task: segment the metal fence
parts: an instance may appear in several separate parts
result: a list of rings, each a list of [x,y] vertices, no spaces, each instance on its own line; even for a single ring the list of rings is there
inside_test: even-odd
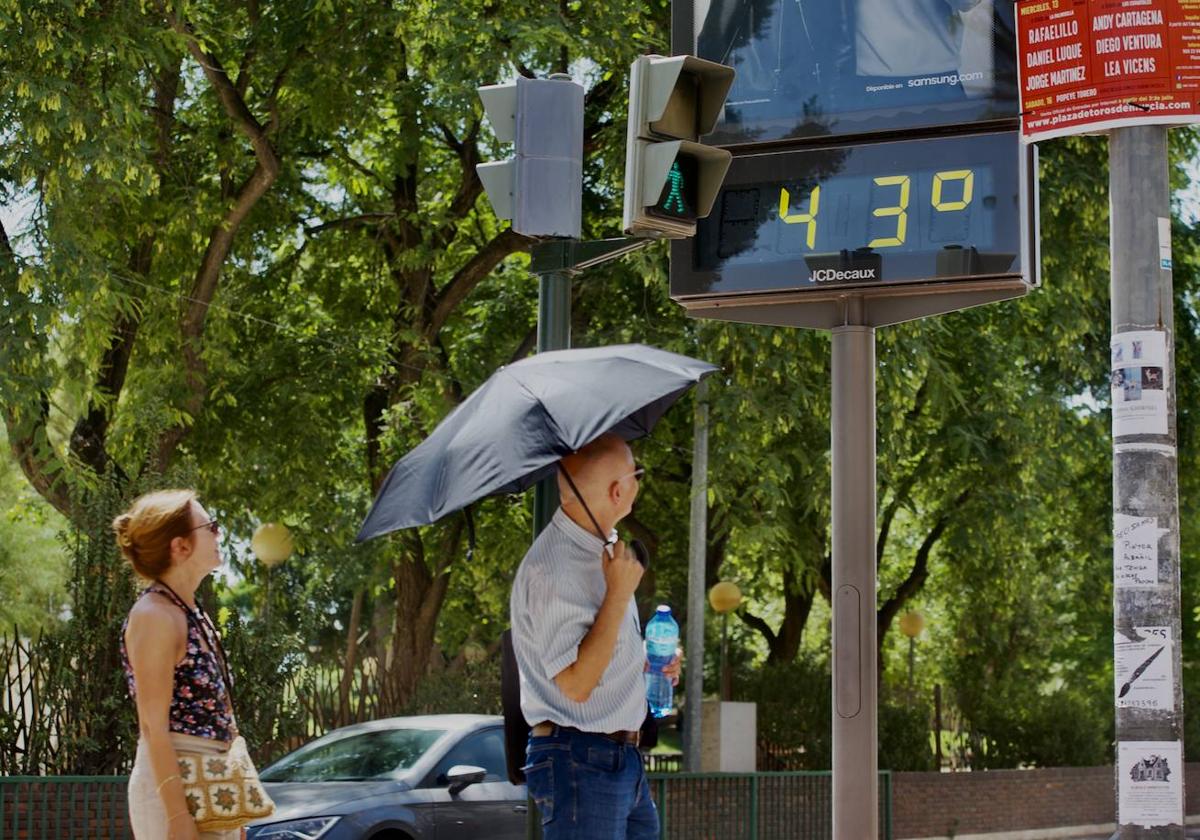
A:
[[[99,838],[123,840],[132,836],[128,828],[127,805],[128,776],[12,776],[0,778],[0,840],[74,840],[78,838]]]
[[[828,772],[797,771],[748,774],[650,773],[651,791],[659,808],[662,840],[819,840],[832,837],[831,812],[832,778]],[[71,776],[49,777],[0,777],[0,840],[74,840],[79,837],[124,840],[130,837],[127,814],[127,776]],[[880,814],[881,838],[892,840],[892,781],[890,771],[880,771]]]
[[[793,771],[747,774],[677,773],[650,775],[651,790],[659,810],[662,840],[811,840],[832,839],[832,777],[828,771]],[[885,840],[892,840],[892,781],[890,771],[880,771],[879,790],[880,835]]]

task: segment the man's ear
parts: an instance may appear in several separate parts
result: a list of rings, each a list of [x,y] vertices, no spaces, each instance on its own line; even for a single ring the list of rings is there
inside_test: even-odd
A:
[[[612,481],[609,486],[609,501],[614,504],[618,503],[620,501],[622,492],[620,481]]]

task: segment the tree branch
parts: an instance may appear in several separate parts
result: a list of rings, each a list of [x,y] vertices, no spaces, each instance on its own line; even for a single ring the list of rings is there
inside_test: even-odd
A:
[[[35,406],[31,412],[22,412],[18,401],[5,401],[0,407],[12,455],[33,488],[57,510],[70,519],[73,513],[70,495],[62,471],[63,463],[51,445],[47,434],[50,410],[50,399],[47,390],[38,387]],[[19,299],[28,300],[18,287],[19,266],[17,257],[5,228],[0,221],[0,299],[14,303]],[[44,345],[44,337],[34,336],[32,342],[25,341],[21,336],[14,335],[5,338],[19,343],[19,352],[29,353],[28,346]],[[14,319],[7,324],[0,320],[0,326],[7,326],[9,331],[18,327]]]
[[[529,329],[510,357],[509,364],[514,363],[528,356],[536,348],[537,332],[536,325]]]
[[[199,64],[232,123],[251,142],[256,158],[255,168],[239,188],[231,206],[211,232],[207,248],[194,278],[187,308],[181,321],[182,351],[187,389],[183,410],[194,420],[203,408],[207,389],[207,368],[202,356],[202,341],[207,312],[219,284],[220,272],[232,249],[237,232],[254,207],[277,179],[281,166],[280,160],[263,127],[252,114],[218,59],[206,51],[195,36],[191,24],[178,20],[168,8],[165,13],[172,27],[184,37],[189,52]],[[150,466],[160,471],[165,469],[191,425],[186,421],[167,429],[160,436],[152,452]]]
[[[928,562],[933,548],[943,535],[951,520],[954,511],[960,509],[973,492],[968,488],[960,493],[951,505],[944,509],[920,545],[914,557],[913,565],[905,580],[901,583],[894,594],[883,605],[879,610],[877,619],[879,645],[894,618],[904,604],[918,593],[928,578]]]
[[[526,245],[530,240],[509,228],[498,234],[472,257],[437,293],[428,328],[431,334],[439,331],[455,310],[503,259]]]
[[[129,365],[142,319],[140,301],[136,301],[130,311],[119,315],[100,363],[86,413],[77,420],[71,436],[70,447],[72,455],[99,475],[114,467],[118,479],[124,483],[128,478],[107,450],[107,434],[110,426],[112,406],[117,403],[126,380]],[[155,165],[158,172],[160,185],[168,180],[172,155],[172,131],[180,74],[181,58],[176,57],[155,74],[153,81],[154,103],[152,110],[156,125]],[[129,272],[145,281],[149,281],[157,239],[153,233],[140,236],[132,250],[129,261]]]
[[[777,640],[777,634],[770,627],[765,620],[751,613],[747,610],[741,610],[736,613],[746,625],[762,634],[767,642],[770,649],[773,649]]]
[[[305,226],[305,235],[314,235],[329,230],[343,228],[376,228],[379,222],[394,218],[394,213],[365,213],[355,216],[338,219],[312,226]]]

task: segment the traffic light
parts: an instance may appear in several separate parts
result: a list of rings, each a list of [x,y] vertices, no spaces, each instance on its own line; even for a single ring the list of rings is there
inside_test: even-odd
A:
[[[643,56],[633,61],[630,77],[623,228],[627,234],[650,237],[685,238],[695,234],[695,221],[709,214],[731,161],[731,152],[700,144],[700,137],[713,131],[734,78],[734,68],[689,56]]]
[[[517,78],[516,82],[477,88],[498,141],[514,143],[514,156],[503,161],[478,164],[476,170],[497,216],[512,221],[513,230],[528,236],[579,238],[581,229],[581,212],[584,90],[562,73],[547,79]]]

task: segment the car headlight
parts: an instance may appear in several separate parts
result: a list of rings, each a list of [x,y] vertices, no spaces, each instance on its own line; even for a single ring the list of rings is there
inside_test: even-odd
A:
[[[341,818],[333,815],[332,817],[309,818],[249,827],[247,831],[247,840],[315,840],[325,835]]]

